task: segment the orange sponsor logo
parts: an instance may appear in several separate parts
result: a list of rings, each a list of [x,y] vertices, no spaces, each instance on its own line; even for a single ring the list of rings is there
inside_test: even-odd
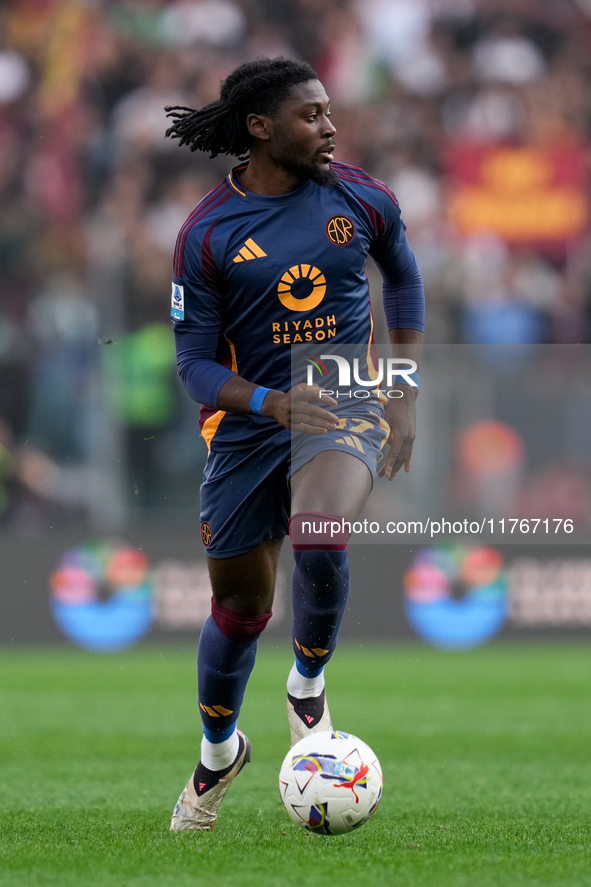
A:
[[[317,307],[322,301],[326,292],[326,279],[323,273],[317,268],[308,264],[293,265],[283,275],[278,285],[278,298],[285,307],[293,311],[308,311]]]

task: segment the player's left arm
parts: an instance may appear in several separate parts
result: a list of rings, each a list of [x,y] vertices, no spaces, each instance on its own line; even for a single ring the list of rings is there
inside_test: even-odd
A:
[[[398,206],[392,201],[387,203],[384,209],[384,226],[375,240],[371,252],[383,276],[383,300],[389,335],[394,357],[413,360],[419,366],[424,333],[425,296],[423,284],[415,257],[406,238],[405,229]],[[401,397],[389,399],[386,407],[385,418],[390,427],[388,455],[379,475],[385,475],[390,482],[403,465],[409,473],[416,430],[416,414],[415,407],[418,387],[413,387],[403,379],[393,387],[401,392]]]
[[[406,472],[410,471],[411,460],[416,431],[416,413],[415,406],[418,389],[402,382],[394,386],[394,390],[401,392],[401,396],[389,399],[385,409],[385,418],[390,430],[387,443],[389,448],[385,463],[380,472],[380,476],[385,475],[389,481],[393,480],[397,472],[404,466]],[[424,332],[418,330],[397,328],[389,331],[389,337],[394,356],[398,358],[407,358],[419,365]]]

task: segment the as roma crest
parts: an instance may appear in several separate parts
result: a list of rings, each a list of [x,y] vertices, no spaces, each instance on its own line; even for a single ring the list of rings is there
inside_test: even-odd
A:
[[[346,245],[351,242],[355,234],[355,227],[352,220],[345,216],[339,215],[335,215],[328,221],[326,231],[329,238],[334,245]]]
[[[212,540],[212,532],[209,524],[205,522],[202,522],[201,527],[201,536],[203,544],[207,547],[211,544]]]

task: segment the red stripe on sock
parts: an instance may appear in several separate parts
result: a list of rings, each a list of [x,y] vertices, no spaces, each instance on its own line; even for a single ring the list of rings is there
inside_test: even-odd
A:
[[[212,616],[219,630],[230,640],[244,641],[256,637],[262,633],[273,613],[271,612],[252,617],[232,611],[216,603],[212,597]]]

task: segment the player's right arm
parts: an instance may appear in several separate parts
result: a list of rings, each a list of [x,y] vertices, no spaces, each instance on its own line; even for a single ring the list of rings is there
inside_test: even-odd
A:
[[[222,411],[244,414],[251,413],[251,400],[258,386],[215,361],[215,350],[207,347],[207,340],[198,332],[186,332],[180,335],[175,331],[177,346],[177,363],[183,384],[193,399]],[[281,426],[291,430],[313,434],[322,434],[337,427],[337,417],[319,405],[334,406],[337,401],[320,391],[319,387],[299,384],[286,393],[272,388],[267,393],[261,406],[261,414],[273,419]]]
[[[270,389],[264,399],[261,410],[262,415],[272,418],[282,427],[295,431],[313,434],[322,434],[337,427],[337,417],[319,405],[336,406],[336,400],[321,392],[320,387],[298,384],[287,392],[283,392],[276,389]],[[238,374],[225,383],[219,394],[217,404],[218,409],[240,413],[250,413],[250,404],[252,397],[258,386],[252,384]]]

